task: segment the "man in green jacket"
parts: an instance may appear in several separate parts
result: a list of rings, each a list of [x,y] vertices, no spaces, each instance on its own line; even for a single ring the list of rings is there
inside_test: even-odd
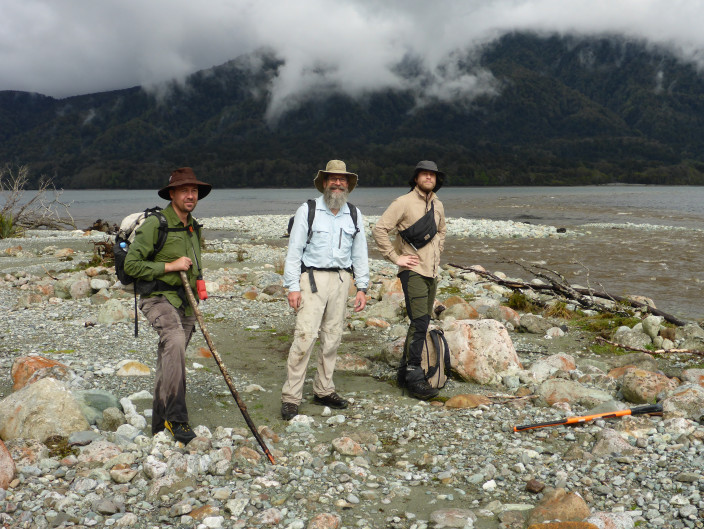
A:
[[[202,275],[199,233],[195,220],[191,214],[199,200],[208,195],[212,186],[197,179],[192,169],[185,167],[176,170],[171,174],[168,185],[158,191],[159,196],[171,202],[162,212],[168,223],[166,243],[152,260],[147,259],[157,243],[160,223],[156,215],[149,216],[137,231],[126,257],[124,266],[125,272],[140,281],[156,281],[153,290],[140,296],[139,308],[159,335],[152,416],[152,435],[167,429],[177,441],[187,444],[196,436],[190,428],[185,398],[186,389],[185,352],[194,331],[196,318],[193,309],[186,298],[180,276],[181,270],[186,272],[192,288],[196,290],[196,279]]]

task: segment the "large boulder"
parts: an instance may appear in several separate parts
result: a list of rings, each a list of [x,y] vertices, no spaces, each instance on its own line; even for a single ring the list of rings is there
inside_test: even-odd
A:
[[[400,307],[398,303],[384,300],[371,305],[367,310],[367,318],[375,317],[380,318],[388,322],[397,322],[401,320]]]
[[[14,478],[16,473],[16,465],[9,451],[1,439],[0,442],[0,489],[5,489],[6,491]]]
[[[642,325],[644,334],[646,334],[653,340],[658,336],[660,331],[661,325],[664,319],[662,316],[657,316],[651,315],[643,319]]]
[[[502,322],[503,323],[510,323],[515,328],[519,328],[521,319],[520,314],[512,308],[504,306],[496,306],[488,309],[486,313],[487,318],[494,319]]]
[[[648,345],[652,344],[652,340],[650,336],[643,332],[637,329],[629,329],[628,327],[622,326],[614,334],[613,341],[619,344],[636,348],[643,348]]]
[[[123,303],[116,299],[110,299],[105,304],[101,305],[98,314],[98,323],[110,324],[118,322],[124,322],[131,321],[134,316],[133,310],[127,309]]]
[[[452,368],[463,380],[477,382],[481,384],[500,384],[503,375],[514,373],[522,368],[521,364],[507,330],[504,325],[495,320],[456,320],[447,326],[444,330],[450,351]]]
[[[523,315],[520,320],[520,329],[525,332],[533,334],[545,335],[549,329],[556,326],[555,322],[549,319],[528,313]]]
[[[559,402],[565,402],[571,404],[579,404],[590,408],[613,399],[609,393],[596,389],[589,388],[571,380],[559,379],[550,379],[539,386],[537,393],[549,406]]]
[[[452,304],[440,313],[439,319],[444,321],[453,318],[456,320],[475,319],[479,319],[479,314],[468,302],[463,301],[461,302]]]
[[[638,404],[645,404],[654,401],[661,392],[671,390],[675,388],[679,385],[677,381],[660,374],[640,369],[627,369],[620,379],[622,394],[627,401]]]
[[[685,384],[669,392],[663,402],[663,411],[665,415],[681,416],[698,422],[704,420],[704,388],[695,384]]]
[[[527,370],[531,377],[538,382],[543,382],[549,378],[554,373],[559,370],[566,371],[571,371],[575,370],[576,366],[574,357],[565,353],[559,353],[537,361],[532,364]]]
[[[597,441],[594,446],[591,453],[595,456],[600,457],[608,456],[613,454],[618,455],[633,455],[642,451],[633,446],[616,431],[610,428],[606,428],[597,432]]]
[[[47,378],[42,374],[51,373],[52,378],[63,378],[63,376],[56,376],[60,373],[68,377],[69,370],[67,366],[55,360],[36,355],[18,357],[13,363],[11,370],[11,374],[13,381],[13,391],[17,391],[23,387],[42,378]]]
[[[695,368],[693,369],[686,369],[682,371],[682,378],[683,382],[697,384],[704,387],[704,369]]]
[[[557,489],[546,489],[542,498],[536,506],[531,512],[528,518],[527,525],[536,524],[552,520],[559,520],[563,522],[570,521],[582,521],[590,515],[590,509],[582,497],[575,492],[567,492],[565,489],[559,488]]]
[[[74,432],[89,429],[89,424],[86,420],[77,401],[69,390],[63,383],[51,378],[44,378],[13,393],[0,402],[0,438],[4,440],[23,438],[37,439],[43,441],[48,437],[56,435],[67,437]]]

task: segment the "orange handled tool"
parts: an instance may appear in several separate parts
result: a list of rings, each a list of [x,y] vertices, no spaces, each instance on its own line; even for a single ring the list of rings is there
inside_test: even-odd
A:
[[[532,429],[562,425],[574,425],[591,421],[600,418],[612,418],[630,415],[655,414],[662,413],[662,404],[653,404],[634,408],[583,416],[576,416],[570,417],[560,420],[519,426],[515,426],[513,430],[516,432]]]

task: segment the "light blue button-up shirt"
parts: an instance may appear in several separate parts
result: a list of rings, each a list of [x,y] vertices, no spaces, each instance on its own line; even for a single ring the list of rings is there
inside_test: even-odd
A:
[[[324,268],[354,268],[355,284],[358,289],[367,288],[369,281],[368,253],[363,216],[358,210],[357,226],[360,231],[354,236],[356,229],[346,203],[335,216],[325,203],[321,195],[315,200],[316,212],[312,228],[311,242],[306,246],[308,231],[308,206],[306,202],[297,209],[291,230],[284,272],[284,286],[291,291],[300,291],[301,262],[307,267]]]

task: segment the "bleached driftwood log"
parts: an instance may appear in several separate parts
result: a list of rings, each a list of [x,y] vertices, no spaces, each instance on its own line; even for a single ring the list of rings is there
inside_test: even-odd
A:
[[[604,303],[604,301],[616,302],[654,315],[663,317],[666,321],[678,326],[684,326],[687,322],[645,303],[590,288],[574,287],[558,272],[544,267],[532,265],[526,265],[517,261],[507,260],[506,262],[515,264],[543,281],[539,283],[532,283],[511,279],[503,279],[491,273],[476,267],[471,267],[450,263],[449,265],[459,269],[471,271],[495,283],[517,291],[531,290],[538,292],[550,292],[554,295],[576,303],[582,308],[594,310],[601,312],[624,312]]]

